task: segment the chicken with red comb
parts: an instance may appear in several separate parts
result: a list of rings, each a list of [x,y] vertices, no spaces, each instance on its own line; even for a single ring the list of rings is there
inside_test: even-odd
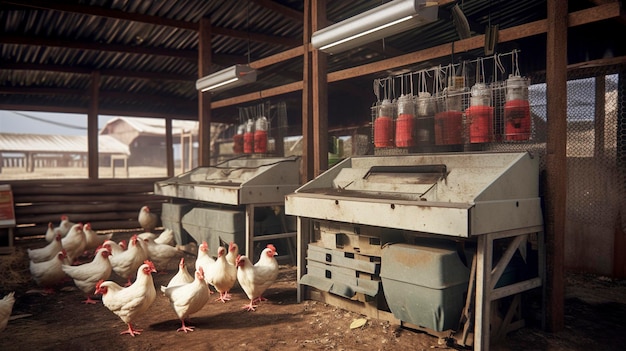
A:
[[[204,279],[204,272],[202,267],[200,267],[196,270],[194,280],[190,283],[169,287],[161,286],[161,290],[170,301],[172,307],[183,325],[176,331],[183,331],[186,333],[194,330],[195,326],[189,326],[185,324],[185,319],[197,312],[205,305],[209,297],[209,293],[208,286]]]
[[[96,283],[100,280],[104,280],[109,279],[112,270],[110,262],[108,258],[110,254],[109,248],[104,247],[99,247],[95,255],[91,262],[75,266],[69,265],[62,265],[62,269],[74,282],[77,287],[86,294],[86,299],[82,303],[89,304],[96,304],[95,300],[91,299]]]
[[[234,286],[237,279],[237,270],[236,266],[230,264],[226,259],[226,248],[220,246],[218,250],[218,256],[214,264],[213,264],[208,268],[212,271],[206,273],[204,277],[208,277],[206,282],[210,284],[220,293],[220,297],[216,299],[224,303],[232,298],[229,292]]]
[[[237,259],[237,279],[240,285],[250,300],[249,304],[243,306],[243,309],[250,311],[254,311],[257,306],[253,304],[257,301],[263,301],[262,294],[273,284],[277,277],[278,273],[278,265],[267,264],[263,263],[252,264],[248,257],[241,255]],[[270,254],[273,259],[274,254],[270,248],[265,248],[261,254],[261,256],[266,255],[268,258]]]
[[[112,281],[99,281],[96,285],[95,294],[102,294],[102,301],[105,307],[118,316],[123,322],[127,324],[128,328],[119,334],[128,334],[132,336],[139,335],[144,330],[135,328],[133,325],[138,318],[152,305],[156,298],[156,292],[152,275],[156,270],[153,263],[149,261],[145,261],[137,270],[137,278],[134,283],[127,287],[123,287]]]

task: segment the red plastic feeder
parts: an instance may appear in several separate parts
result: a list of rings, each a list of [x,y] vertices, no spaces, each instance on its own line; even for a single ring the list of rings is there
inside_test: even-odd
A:
[[[243,142],[244,140],[243,149],[244,153],[249,154],[253,153],[254,151],[254,123],[252,120],[248,120],[246,127],[245,133],[243,135]]]
[[[376,148],[394,147],[394,122],[392,117],[393,115],[393,105],[389,100],[385,99],[378,108],[377,116],[374,122],[374,144]]]
[[[471,94],[470,107],[466,109],[466,116],[469,127],[469,143],[483,143],[492,141],[493,131],[493,127],[494,109],[491,105],[491,91],[484,83],[476,83],[471,90]]]

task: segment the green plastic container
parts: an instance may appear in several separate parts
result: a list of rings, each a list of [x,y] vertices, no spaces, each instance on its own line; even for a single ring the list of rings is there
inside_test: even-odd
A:
[[[402,244],[393,244],[385,246],[382,250],[381,265],[381,276],[384,294],[390,309],[394,316],[402,321],[436,331],[457,330],[464,303],[469,279],[470,270],[460,259],[454,242],[432,241],[423,240],[420,245]]]

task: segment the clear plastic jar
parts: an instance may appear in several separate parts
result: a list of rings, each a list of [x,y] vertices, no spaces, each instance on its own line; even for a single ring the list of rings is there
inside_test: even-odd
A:
[[[471,89],[470,107],[466,108],[466,116],[469,127],[469,139],[470,143],[478,143],[491,142],[493,139],[493,127],[494,109],[491,105],[491,89],[483,83],[476,83]]]
[[[511,75],[506,81],[506,102],[504,106],[505,130],[505,140],[512,141],[522,141],[530,139],[531,129],[531,123],[530,108],[528,98],[528,93],[529,79]]]
[[[238,126],[236,134],[233,137],[233,152],[236,154],[240,154],[244,152],[244,140],[245,124],[242,124]]]
[[[434,121],[435,144],[440,145],[454,145],[463,144],[463,124],[462,101],[462,95],[464,90],[451,87],[447,87],[444,91],[442,111],[436,113]]]
[[[415,106],[412,95],[401,95],[397,102],[397,116],[395,124],[395,143],[396,147],[413,147],[416,143],[416,135],[417,129],[416,129]]]
[[[260,116],[262,117],[258,117],[255,123],[254,140],[254,153],[267,153],[268,133],[268,119],[264,116]]]

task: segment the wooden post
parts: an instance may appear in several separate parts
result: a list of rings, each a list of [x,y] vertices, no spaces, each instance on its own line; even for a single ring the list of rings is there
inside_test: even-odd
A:
[[[546,266],[546,299],[547,329],[553,332],[561,331],[564,327],[564,239],[566,216],[567,171],[566,152],[567,130],[567,46],[568,9],[567,1],[555,0],[548,0],[547,5],[548,22],[547,39],[546,86],[547,100],[546,184],[545,188],[546,220],[546,253],[547,257]]]
[[[165,118],[165,127],[166,149],[166,155],[167,173],[168,177],[174,177],[174,158],[173,145],[172,122],[172,118]]]
[[[327,54],[318,50],[313,50],[312,55],[312,86],[313,116],[313,138],[314,178],[328,169],[328,105],[327,60]],[[326,26],[326,0],[314,0],[311,13],[311,30],[314,32]]]
[[[211,120],[211,93],[198,91],[198,105],[199,120],[198,143],[199,147],[198,152],[198,166],[209,166],[211,158],[210,151],[211,132],[210,128]],[[201,78],[211,73],[210,69],[212,61],[211,44],[211,26],[209,18],[202,18],[199,25],[198,64],[198,77]]]
[[[312,55],[309,49],[311,37],[311,0],[304,0],[303,46],[305,47],[303,58],[303,76],[302,99],[302,137],[303,135],[302,146],[301,181],[303,184],[314,178],[313,138],[313,117],[312,74]]]
[[[97,70],[91,73],[91,95],[88,112],[87,131],[88,155],[88,175],[89,179],[98,179],[99,177],[98,173],[99,167],[98,140],[98,120],[99,98],[100,74]]]
[[[594,122],[594,157],[604,157],[605,151],[605,113],[606,99],[605,95],[606,83],[605,84],[606,76],[602,75],[595,78],[595,99]]]

